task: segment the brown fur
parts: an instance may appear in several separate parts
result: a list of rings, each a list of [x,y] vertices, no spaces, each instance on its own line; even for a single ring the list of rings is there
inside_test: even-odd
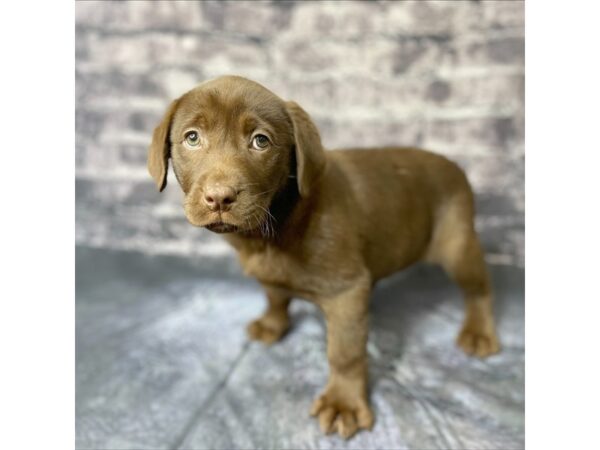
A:
[[[238,77],[227,76],[206,82],[174,101],[154,133],[147,166],[160,191],[165,187],[168,158],[185,194],[185,212],[191,224],[222,232],[236,250],[245,272],[264,285],[268,302],[266,313],[248,326],[249,337],[270,344],[282,337],[289,327],[288,306],[292,297],[306,298],[320,307],[326,319],[330,378],[322,394],[314,403],[310,414],[316,415],[324,432],[336,431],[346,439],[362,428],[371,429],[374,418],[367,399],[367,326],[369,294],[375,281],[420,260],[441,264],[465,294],[466,318],[456,343],[466,352],[482,357],[499,351],[492,312],[492,296],[489,278],[473,223],[474,210],[472,193],[463,171],[444,157],[412,147],[324,152],[317,129],[306,112],[293,102],[285,102],[257,83]],[[200,133],[202,144],[192,151],[184,146],[185,133],[190,127]],[[266,151],[253,149],[252,133],[258,130],[271,141]]]

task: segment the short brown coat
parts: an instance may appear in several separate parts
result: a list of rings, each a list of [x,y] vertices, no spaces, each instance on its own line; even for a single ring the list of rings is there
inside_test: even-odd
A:
[[[247,327],[250,337],[270,344],[278,339],[289,329],[288,305],[293,296],[317,303],[326,317],[330,376],[328,384],[311,409],[325,432],[335,431],[348,438],[360,428],[370,428],[374,422],[367,395],[367,359],[366,355],[368,304],[371,287],[379,279],[421,260],[441,264],[464,291],[467,315],[457,342],[466,352],[484,357],[499,350],[493,319],[490,282],[473,222],[474,214],[473,195],[462,169],[441,155],[414,148],[389,148],[324,151],[317,128],[305,111],[294,102],[286,102],[257,83],[231,75],[206,82],[173,102],[155,131],[148,155],[148,169],[160,190],[164,189],[169,158],[185,195],[185,212],[190,223],[220,231],[236,250],[245,273],[256,278],[264,286],[269,304],[266,313]],[[206,197],[215,189],[226,187],[235,199],[214,212],[207,205]],[[202,144],[196,149],[186,148],[185,132],[190,126],[201,135]],[[256,129],[269,138],[269,149],[259,151],[252,146]]]

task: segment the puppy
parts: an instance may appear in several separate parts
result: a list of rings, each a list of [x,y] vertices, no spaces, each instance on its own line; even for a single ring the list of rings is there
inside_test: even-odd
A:
[[[308,114],[295,102],[285,101],[255,82],[237,76],[226,76],[203,83],[172,102],[154,133],[148,155],[148,168],[160,192],[165,188],[169,158],[185,196],[184,209],[189,223],[222,234],[237,251],[245,273],[256,278],[266,290],[267,312],[247,326],[250,338],[270,344],[281,338],[290,326],[288,307],[293,296],[313,302],[323,311],[327,325],[327,353],[330,369],[328,384],[312,405],[311,414],[317,416],[323,433],[336,431],[346,439],[360,429],[371,429],[374,417],[367,398],[367,366],[368,304],[373,283],[420,260],[440,264],[465,293],[466,316],[456,343],[466,352],[483,358],[500,350],[494,324],[490,282],[473,221],[474,211],[473,195],[465,175],[454,163],[436,154],[412,148],[390,148],[343,151],[324,151],[318,131]]]

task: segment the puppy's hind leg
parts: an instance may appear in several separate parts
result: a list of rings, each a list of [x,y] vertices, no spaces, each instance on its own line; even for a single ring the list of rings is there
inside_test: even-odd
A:
[[[457,339],[457,345],[463,349],[466,353],[484,357],[498,352],[500,348],[496,332],[493,314],[493,297],[490,279],[478,238],[473,226],[471,214],[455,214],[453,218],[450,212],[445,222],[438,226],[433,244],[430,260],[440,263],[447,273],[459,286],[463,292],[465,301],[466,313],[463,325]],[[458,208],[455,213],[461,212]]]
[[[466,315],[462,328],[457,339],[457,343],[466,353],[484,357],[498,352],[500,348],[496,332],[493,313],[493,297],[489,275],[487,270],[476,234],[474,232],[467,237],[463,246],[462,254],[455,255],[450,263],[446,263],[445,268],[461,288],[465,297]]]
[[[251,339],[261,341],[266,344],[271,344],[281,339],[289,328],[290,324],[288,309],[291,299],[287,294],[278,289],[268,286],[264,286],[267,296],[268,305],[267,309],[263,315],[249,324],[247,328],[247,333]]]

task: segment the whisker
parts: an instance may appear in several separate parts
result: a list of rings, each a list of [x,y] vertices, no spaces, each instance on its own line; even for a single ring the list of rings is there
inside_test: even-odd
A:
[[[276,220],[274,216],[265,208],[260,205],[256,205],[257,207],[261,209],[266,213],[268,217],[272,219],[276,222]]]
[[[275,188],[271,189],[257,193],[249,193],[250,196],[258,196],[275,191],[278,188]]]

